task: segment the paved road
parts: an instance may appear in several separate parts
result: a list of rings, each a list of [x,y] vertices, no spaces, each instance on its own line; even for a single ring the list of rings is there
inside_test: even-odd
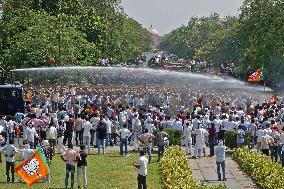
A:
[[[192,170],[193,176],[200,181],[210,185],[217,185],[221,183],[218,179],[217,175],[215,157],[203,157],[199,159],[189,159],[189,163]],[[223,182],[228,189],[257,189],[257,187],[253,182],[250,177],[243,173],[239,168],[237,164],[233,161],[231,157],[227,157],[226,160],[226,175],[227,181]]]

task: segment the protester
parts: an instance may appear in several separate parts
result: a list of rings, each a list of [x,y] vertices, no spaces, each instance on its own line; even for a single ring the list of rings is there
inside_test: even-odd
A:
[[[183,139],[186,149],[186,153],[187,155],[191,155],[192,151],[192,139],[191,134],[192,136],[192,130],[191,126],[189,122],[186,122],[185,126],[184,127],[183,135]]]
[[[166,144],[167,146],[167,142],[169,139],[169,135],[165,132],[163,131],[163,127],[159,127],[159,131],[158,131],[157,135],[156,139],[157,138],[158,155],[158,159],[157,161],[158,163],[163,155],[165,148]]]
[[[145,155],[145,151],[144,150],[140,150],[140,157],[138,161],[138,163],[134,163],[134,161],[132,165],[136,168],[137,168],[137,172],[138,176],[137,177],[138,185],[138,189],[147,189],[147,184],[146,180],[147,174],[148,160]]]
[[[14,174],[15,164],[15,157],[17,150],[15,146],[14,145],[14,141],[12,137],[9,140],[9,144],[5,145],[2,150],[1,148],[0,154],[3,151],[5,151],[6,168],[6,170],[7,182],[11,182],[10,181],[14,182],[15,180]],[[9,173],[11,170],[12,180],[10,180],[10,175]]]
[[[223,177],[223,181],[226,181],[226,177],[225,166],[226,168],[225,159],[225,153],[226,147],[224,146],[222,141],[220,141],[218,145],[217,147],[216,145],[214,152],[215,150],[216,159],[217,169],[218,181],[221,181],[221,171],[220,169],[222,168]]]
[[[78,188],[82,187],[81,186],[81,176],[83,176],[84,189],[85,188],[87,188],[87,153],[85,151],[85,147],[84,145],[80,145],[79,158],[78,162],[77,163],[77,180]]]
[[[237,132],[237,146],[238,148],[242,148],[244,144],[245,140],[245,133],[241,127],[240,125],[239,128]]]
[[[77,151],[73,150],[73,144],[69,143],[68,145],[68,149],[60,156],[63,161],[66,162],[66,171],[65,184],[65,188],[69,187],[68,186],[68,182],[70,173],[71,173],[71,188],[75,187],[74,186],[74,180],[75,168],[75,164],[78,160],[80,158],[76,152]]]
[[[127,129],[127,125],[128,124],[124,123],[123,128],[119,130],[120,138],[120,154],[123,155],[123,147],[125,147],[124,153],[126,157],[127,155],[128,157],[128,149],[127,144],[128,138],[131,134],[131,132]]]
[[[83,131],[83,144],[87,147],[88,151],[88,155],[90,153],[91,147],[90,145],[91,141],[91,133],[92,125],[89,120],[91,119],[87,116],[85,119],[85,120],[82,127]]]
[[[106,130],[106,122],[104,118],[104,115],[101,115],[100,121],[96,130],[98,134],[98,154],[100,154],[100,149],[102,146],[103,154],[105,153],[105,149],[106,133],[107,135]]]
[[[205,148],[206,142],[206,138],[207,138],[209,134],[202,126],[202,124],[200,124],[196,130],[195,129],[194,133],[196,136],[196,142],[195,147],[194,154],[193,158],[196,159],[198,155],[199,158],[201,158],[201,153],[203,150],[204,156],[206,156],[205,151],[203,149]]]
[[[216,140],[216,131],[215,124],[213,123],[210,124],[211,126],[208,132],[209,133],[208,138],[208,143],[210,151],[210,155],[209,155],[210,157],[214,156],[215,138]]]
[[[141,143],[142,143],[142,147],[145,152],[147,152],[149,157],[148,156],[149,163],[151,162],[151,158],[152,156],[151,152],[152,146],[151,147],[152,142],[155,137],[155,136],[149,133],[148,134],[148,129],[145,129],[144,132],[144,134],[140,135],[138,138]]]
[[[272,137],[269,135],[267,130],[265,130],[262,137],[261,142],[261,146],[260,148],[263,154],[266,154],[264,155],[269,156],[269,150],[270,146],[269,145],[274,142]]]
[[[53,155],[53,150],[49,145],[49,141],[47,140],[43,140],[42,142],[42,146],[43,150],[46,160],[46,162],[50,169],[50,167]],[[50,183],[50,170],[47,176],[46,175],[45,181],[46,183]]]

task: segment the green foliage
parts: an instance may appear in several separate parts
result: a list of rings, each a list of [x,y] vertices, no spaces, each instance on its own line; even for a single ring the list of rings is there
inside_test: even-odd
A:
[[[241,14],[237,17],[227,17],[221,20],[218,15],[214,14],[209,17],[205,17],[199,18],[195,17],[191,18],[187,25],[184,25],[165,36],[160,44],[160,48],[183,58],[197,59],[204,60],[211,64],[217,68],[224,62],[230,62],[234,64],[238,72],[244,74],[257,68],[264,67],[264,74],[266,79],[271,80],[275,80],[284,79],[284,29],[283,25],[284,21],[284,0],[245,0],[241,9]]]
[[[164,182],[165,188],[170,189],[174,189],[172,188],[179,189],[223,189],[226,187],[222,185],[214,186],[207,186],[209,185],[199,183],[196,179],[193,178],[191,169],[190,169],[187,157],[184,151],[178,146],[174,146],[167,148],[164,153],[164,155],[161,162],[162,171],[164,178]]]
[[[175,129],[173,129],[167,128],[169,129],[165,129],[165,132],[169,135],[169,139],[170,145],[180,145],[181,143],[182,131],[179,131]]]
[[[237,131],[233,130],[234,131],[226,131],[224,136],[224,140],[225,146],[231,149],[236,148],[237,148]],[[244,146],[248,146],[250,144],[251,134],[249,132],[245,132],[245,137]]]
[[[150,47],[150,35],[141,25],[123,13],[119,6],[119,0],[101,0],[97,1],[67,0],[38,0],[26,1],[6,0],[4,4],[4,10],[2,18],[0,21],[0,52],[1,62],[6,69],[25,67],[56,66],[81,65],[92,65],[97,64],[99,58],[108,57],[117,62],[124,61],[135,57]],[[47,60],[51,58],[55,58],[55,63]]]
[[[270,76],[275,74],[279,75],[283,74],[284,48],[284,29],[283,25],[284,19],[284,1],[280,0],[246,0],[241,8],[242,13],[241,13],[239,22],[240,22],[238,37],[241,43],[244,50],[244,53],[240,62],[242,64],[247,65],[248,69],[253,69],[258,68],[264,66],[264,71],[266,78]],[[282,62],[282,64],[275,67],[273,65],[277,60]]]
[[[284,188],[284,179],[283,170],[280,164],[276,163],[275,163],[268,157],[262,154],[256,152],[250,151],[248,150],[250,149],[243,148],[239,148],[233,153],[233,157],[239,165],[241,169],[242,169],[251,176],[258,186],[263,189],[267,189]]]
[[[167,128],[168,129],[164,129],[164,133],[165,131],[169,136],[169,141],[170,145],[181,145],[181,142],[182,132],[175,129]],[[156,136],[159,130],[157,128],[155,131],[154,129],[153,135]]]

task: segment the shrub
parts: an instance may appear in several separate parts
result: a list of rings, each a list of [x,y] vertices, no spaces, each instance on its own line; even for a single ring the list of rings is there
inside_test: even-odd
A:
[[[244,148],[239,148],[233,153],[233,157],[235,161],[239,164],[240,168],[250,175],[252,178],[260,188],[267,189],[277,189],[284,188],[284,176],[282,168],[279,164],[272,162],[272,160],[266,156],[262,154],[255,152],[248,150],[250,149]]]
[[[175,129],[168,128],[163,130],[169,135],[169,141],[170,145],[181,145],[181,142],[182,132]],[[157,136],[157,132],[160,130],[156,129],[153,133],[154,136]],[[155,140],[155,144],[156,146],[156,142]]]
[[[237,148],[237,131],[233,130],[234,131],[226,131],[224,136],[224,140],[225,146],[231,149],[236,148]],[[249,145],[251,137],[251,134],[249,132],[245,132],[245,139],[244,144],[245,146]]]
[[[209,186],[205,184],[201,184],[196,180],[193,178],[191,168],[190,170],[189,163],[187,157],[185,153],[181,148],[177,146],[174,146],[167,148],[164,153],[164,155],[161,161],[162,171],[164,179],[164,184],[166,189],[222,189],[226,188],[222,185],[214,186]]]

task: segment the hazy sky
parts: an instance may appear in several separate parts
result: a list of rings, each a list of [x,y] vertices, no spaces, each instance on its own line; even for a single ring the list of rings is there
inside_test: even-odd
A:
[[[152,26],[158,30],[160,34],[168,33],[172,30],[182,25],[182,24],[186,24],[190,17],[195,16],[208,16],[215,11],[223,17],[229,15],[235,15],[239,14],[239,10],[244,0],[123,0],[121,5],[125,8],[125,12],[143,25],[144,27],[149,28],[151,24]]]

